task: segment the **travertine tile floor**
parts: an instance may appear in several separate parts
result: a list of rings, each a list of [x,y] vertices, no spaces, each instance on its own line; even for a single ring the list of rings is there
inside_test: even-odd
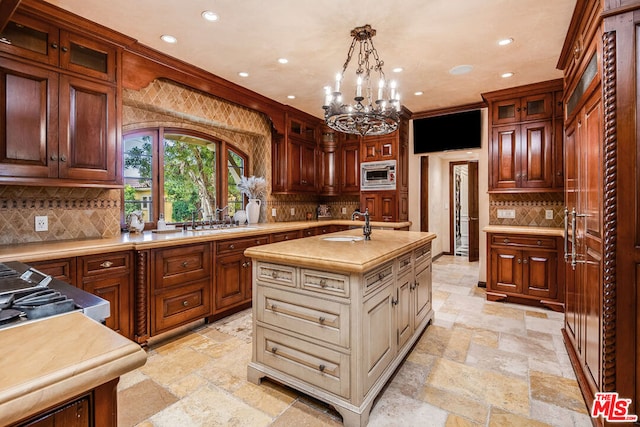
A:
[[[433,262],[433,299],[435,318],[379,397],[371,412],[369,426],[492,426],[592,426],[577,384],[561,337],[562,315],[548,310],[486,301],[483,289],[477,287],[478,263],[468,263],[465,258],[444,256]],[[176,335],[150,344],[147,365],[122,377],[118,393],[119,427],[137,426],[180,427],[203,426],[341,426],[341,417],[327,405],[266,380],[259,386],[246,381],[246,368],[251,352],[251,312],[247,310],[212,324],[196,324]]]

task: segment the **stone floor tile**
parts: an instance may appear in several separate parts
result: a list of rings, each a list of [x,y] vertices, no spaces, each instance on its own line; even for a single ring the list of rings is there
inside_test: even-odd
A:
[[[489,405],[476,399],[456,393],[426,385],[422,390],[420,398],[425,401],[450,413],[481,425],[485,425],[489,411]]]
[[[531,394],[531,398],[549,403],[578,412],[586,412],[584,401],[581,393],[575,380],[537,371],[530,371]]]
[[[174,351],[148,359],[146,364],[140,368],[143,373],[157,382],[162,385],[168,385],[194,372],[210,362],[211,358],[188,347],[177,347]]]
[[[151,380],[147,379],[117,393],[118,414],[118,427],[127,427],[134,426],[179,400],[179,399],[168,391],[163,387]]]
[[[586,406],[584,411],[577,412],[548,403],[533,399],[531,402],[531,418],[546,423],[555,427],[592,427],[592,422],[590,417],[586,411]]]
[[[372,409],[368,427],[385,427],[389,426],[418,427],[430,426],[434,427],[445,426],[448,415],[446,411],[436,407],[424,401],[411,398],[400,393],[397,389],[391,388],[387,388],[377,401]]]
[[[494,408],[491,412],[490,419],[488,425],[490,427],[549,427],[550,425],[539,421],[533,420],[529,418],[514,414],[508,412],[500,409]]]
[[[495,348],[486,347],[478,344],[472,343],[469,350],[465,363],[470,366],[473,366],[506,375],[512,375],[527,381],[529,370],[529,359],[526,355],[505,351]]]
[[[271,425],[271,427],[342,427],[342,422],[340,418],[335,418],[324,412],[320,412],[316,409],[305,404],[298,400],[279,416]]]
[[[445,427],[481,427],[485,425],[483,422],[483,424],[475,423],[466,419],[461,417],[454,414],[449,414],[449,415],[445,424]]]
[[[275,418],[286,410],[297,398],[297,393],[280,385],[267,381],[263,381],[259,386],[252,383],[247,382],[233,393],[233,394],[249,405],[265,413],[271,417]]]

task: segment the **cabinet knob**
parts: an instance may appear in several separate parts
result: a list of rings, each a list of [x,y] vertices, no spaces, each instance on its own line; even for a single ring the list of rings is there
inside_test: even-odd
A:
[[[272,311],[276,311],[277,307],[277,305],[275,304],[271,304],[271,309]]]
[[[229,247],[229,249],[234,249],[235,248],[234,244],[230,244]]]
[[[415,288],[419,287],[420,285],[419,281],[416,281],[415,284]]]
[[[319,366],[319,370],[322,372],[325,370],[326,366],[322,364],[320,365]]]
[[[65,53],[68,52],[69,49],[67,47],[63,46],[61,49],[61,51]]]
[[[528,264],[528,259],[525,258],[523,261],[524,264]]]
[[[394,306],[398,304],[398,300],[399,299],[392,297],[391,302],[393,306]]]
[[[254,242],[258,245],[261,244],[261,240],[257,239],[259,240],[257,240]]]
[[[521,259],[517,259],[517,263],[520,264],[521,264],[522,260],[521,262]]]
[[[58,49],[58,44],[56,43],[51,43],[51,48],[54,49]]]
[[[185,261],[181,264],[183,268],[186,268],[188,266],[188,262],[186,261]]]
[[[50,158],[53,161],[57,161],[58,159],[57,155],[53,154],[55,155],[51,155]]]
[[[505,238],[504,241],[505,244],[508,244],[509,243],[509,239]]]
[[[413,282],[412,285],[411,283],[409,287],[410,289],[411,290],[415,290],[416,286]]]
[[[319,283],[319,284],[321,288],[325,288],[327,285],[327,281],[325,279],[321,279]]]
[[[541,240],[537,240],[537,245],[540,246],[541,246],[542,243]]]
[[[271,352],[275,354],[277,351],[277,346],[276,348],[275,346],[271,348]]]
[[[113,264],[114,263],[110,261],[106,261],[100,264],[100,266],[104,268],[108,268],[112,266]]]
[[[182,304],[185,308],[186,307],[189,305],[188,300],[187,302],[186,300],[182,302]]]
[[[62,162],[66,162],[67,159],[65,155],[61,155],[60,157],[60,161]]]
[[[284,240],[288,240],[289,238],[289,236],[285,236],[284,239]]]
[[[320,316],[318,320],[319,320],[319,323],[323,324],[325,321],[326,320],[325,317]]]
[[[278,273],[276,271],[272,271],[272,275],[271,273],[272,278],[277,279],[278,277]]]

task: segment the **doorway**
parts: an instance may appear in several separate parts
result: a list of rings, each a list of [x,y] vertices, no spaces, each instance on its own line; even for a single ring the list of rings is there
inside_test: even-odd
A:
[[[478,161],[462,161],[460,162],[450,162],[449,184],[450,192],[449,196],[451,209],[450,227],[450,253],[455,256],[468,257],[469,261],[477,261],[479,257],[479,234],[478,211]]]

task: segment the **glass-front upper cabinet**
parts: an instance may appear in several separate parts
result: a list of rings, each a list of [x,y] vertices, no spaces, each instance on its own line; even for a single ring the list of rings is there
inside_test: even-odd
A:
[[[503,124],[523,122],[525,121],[547,119],[552,117],[554,111],[553,106],[553,93],[544,93],[546,94],[535,95],[500,101],[495,101],[493,104],[492,120],[494,124]]]
[[[61,29],[53,25],[18,13],[17,12],[0,35],[0,50],[25,58],[50,65],[57,66],[87,76],[110,81],[115,81],[115,68],[116,52],[114,46]]]

